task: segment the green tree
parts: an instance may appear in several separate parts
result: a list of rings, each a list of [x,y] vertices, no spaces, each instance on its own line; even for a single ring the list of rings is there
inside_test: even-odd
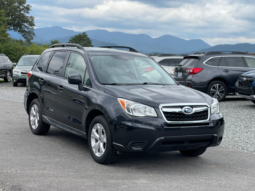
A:
[[[72,37],[69,39],[69,43],[75,43],[79,44],[84,47],[92,47],[92,43],[90,38],[87,36],[86,32],[82,32],[84,33],[81,33]]]
[[[59,41],[55,39],[56,40],[51,40],[51,45],[61,43]]]
[[[2,43],[7,42],[9,38],[9,34],[7,32],[8,23],[9,19],[7,18],[4,10],[0,10],[0,42]]]
[[[7,30],[12,30],[17,32],[21,34],[24,39],[29,42],[32,40],[34,35],[35,35],[34,30],[35,23],[34,22],[34,18],[33,16],[29,16],[29,14],[31,10],[31,5],[27,4],[26,5],[26,0],[0,0],[0,10],[5,10],[6,14],[10,21],[8,24]]]

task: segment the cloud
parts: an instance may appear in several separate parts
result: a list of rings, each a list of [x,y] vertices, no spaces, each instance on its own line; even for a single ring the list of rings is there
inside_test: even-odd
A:
[[[212,1],[203,0],[199,1],[195,0],[185,0],[181,1],[173,0],[128,0],[95,0],[91,1],[81,0],[53,0],[32,0],[27,2],[32,4],[32,13],[35,17],[36,27],[60,26],[78,31],[84,31],[94,29],[105,29],[111,31],[116,31],[134,33],[144,33],[153,36],[159,36],[168,34],[182,38],[194,39],[201,38],[210,44],[225,42],[241,42],[255,38],[255,16],[254,18],[255,6],[249,0],[210,0]],[[229,39],[239,39],[236,41]]]

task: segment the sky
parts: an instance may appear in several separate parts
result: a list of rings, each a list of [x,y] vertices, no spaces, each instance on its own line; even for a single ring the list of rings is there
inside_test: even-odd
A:
[[[26,0],[32,7],[31,15],[35,17],[36,28],[59,26],[67,29],[71,29],[80,32],[97,29],[104,29],[110,31],[115,31],[136,34],[146,34],[152,37],[157,37],[165,35],[171,35],[185,39],[201,39],[213,46],[219,44],[255,43],[255,0]]]

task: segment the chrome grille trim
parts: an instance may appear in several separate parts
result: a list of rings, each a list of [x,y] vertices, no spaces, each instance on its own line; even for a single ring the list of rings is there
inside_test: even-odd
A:
[[[187,124],[198,123],[202,123],[209,122],[210,118],[210,106],[208,104],[204,103],[175,103],[173,104],[161,104],[159,107],[159,109],[164,119],[167,123],[176,124]],[[190,121],[168,121],[165,116],[163,112],[173,112],[173,110],[175,110],[177,114],[181,109],[181,107],[186,107],[184,106],[189,106],[194,108],[195,109],[194,113],[197,112],[205,111],[207,108],[208,112],[208,118],[206,120]]]

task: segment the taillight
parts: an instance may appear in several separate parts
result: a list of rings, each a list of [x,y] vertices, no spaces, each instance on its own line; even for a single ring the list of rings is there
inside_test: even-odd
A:
[[[191,74],[196,74],[202,71],[204,69],[202,68],[187,68],[185,72]]]
[[[29,79],[32,74],[32,71],[29,71],[27,74],[27,81]]]

